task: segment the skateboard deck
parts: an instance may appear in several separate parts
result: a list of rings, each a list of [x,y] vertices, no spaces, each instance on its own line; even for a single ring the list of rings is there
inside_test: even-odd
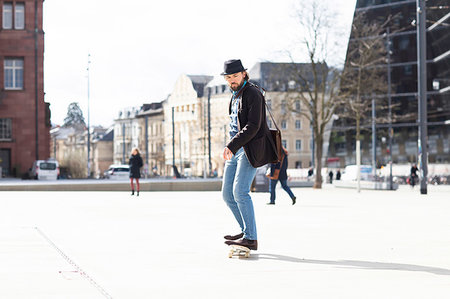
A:
[[[250,249],[246,247],[238,245],[230,245],[230,250],[228,255],[230,259],[231,258],[234,256],[237,256],[242,257],[240,256],[247,258],[250,256]]]

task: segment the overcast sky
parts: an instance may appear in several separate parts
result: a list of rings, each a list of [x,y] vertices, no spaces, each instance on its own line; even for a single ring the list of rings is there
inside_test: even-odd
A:
[[[159,1],[137,0],[128,2],[115,0],[46,0],[44,4],[44,28],[45,34],[44,79],[45,101],[51,103],[52,123],[62,125],[70,102],[79,102],[87,121],[87,77],[88,55],[91,54],[90,73],[90,117],[91,125],[111,126],[120,109],[163,100],[170,94],[178,77],[182,74],[207,75],[218,75],[223,69],[223,61],[234,58],[241,58],[245,67],[250,68],[258,61],[289,61],[284,50],[292,49],[295,45],[293,36],[298,35],[298,26],[294,14],[298,0],[232,0],[224,1],[202,0],[171,0]],[[337,8],[336,25],[348,30],[341,38],[347,40],[356,0],[329,0],[330,6]],[[295,62],[308,62],[302,54],[296,53]],[[340,51],[341,60],[345,57],[345,46]]]

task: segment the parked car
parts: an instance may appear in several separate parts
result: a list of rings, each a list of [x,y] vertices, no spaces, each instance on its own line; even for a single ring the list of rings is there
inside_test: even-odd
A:
[[[117,179],[119,180],[124,179],[128,179],[129,177],[129,165],[110,165],[109,169],[104,172],[104,174],[105,178],[110,179]]]
[[[33,164],[32,168],[30,168],[29,173],[29,177],[32,179],[38,179],[40,180],[45,179],[50,180],[54,180],[58,179],[59,174],[60,174],[58,161],[54,160],[36,160]]]

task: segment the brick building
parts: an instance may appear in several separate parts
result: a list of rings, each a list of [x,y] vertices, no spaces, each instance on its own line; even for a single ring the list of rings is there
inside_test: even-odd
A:
[[[0,0],[0,129],[0,164],[4,175],[19,176],[30,168],[34,160],[49,158],[50,122],[50,115],[49,104],[44,102],[43,77],[44,34],[42,24],[43,0],[10,0],[6,1]]]

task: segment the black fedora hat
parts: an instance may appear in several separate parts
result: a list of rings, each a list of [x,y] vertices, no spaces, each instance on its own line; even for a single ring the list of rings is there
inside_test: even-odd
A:
[[[224,66],[224,72],[220,74],[223,75],[228,75],[240,72],[247,70],[248,69],[244,68],[240,59],[233,59],[231,60],[225,61]]]

